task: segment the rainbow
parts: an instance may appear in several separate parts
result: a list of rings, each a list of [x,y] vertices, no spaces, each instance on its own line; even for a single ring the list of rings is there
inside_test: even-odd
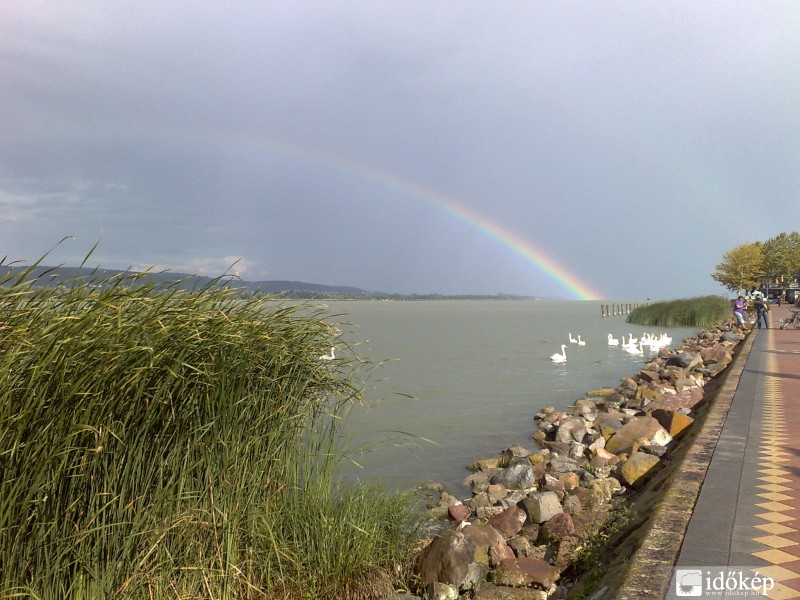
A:
[[[348,173],[352,173],[376,183],[430,204],[495,240],[543,273],[573,298],[579,300],[598,300],[604,297],[601,293],[579,278],[540,249],[509,229],[446,195],[387,171],[364,165],[346,157],[284,141],[239,131],[233,132],[228,131],[220,136],[219,132],[208,132],[208,136],[216,140],[222,139],[242,144],[254,145],[302,160],[310,160]]]

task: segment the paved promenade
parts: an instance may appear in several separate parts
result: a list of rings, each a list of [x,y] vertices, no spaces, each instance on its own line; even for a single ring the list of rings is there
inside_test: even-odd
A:
[[[703,567],[722,566],[755,568],[759,574],[772,578],[776,584],[765,596],[749,595],[777,599],[800,599],[800,330],[779,330],[780,319],[789,316],[789,306],[772,307],[770,329],[755,330],[749,352],[733,397],[682,543],[676,567],[685,571],[695,567],[704,574]],[[702,596],[672,580],[666,598]],[[704,589],[702,597],[742,597],[742,593],[712,596]]]

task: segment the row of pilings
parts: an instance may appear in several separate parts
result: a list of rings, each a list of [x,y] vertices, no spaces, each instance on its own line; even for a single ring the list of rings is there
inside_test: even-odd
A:
[[[630,314],[634,310],[644,305],[636,303],[628,303],[624,304],[620,304],[600,305],[601,312],[601,316],[604,317]]]

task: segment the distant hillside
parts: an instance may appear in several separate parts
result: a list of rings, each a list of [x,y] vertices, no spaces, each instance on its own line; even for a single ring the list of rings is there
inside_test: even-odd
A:
[[[390,300],[437,300],[460,299],[493,300],[549,299],[505,294],[488,295],[482,294],[469,295],[421,294],[399,294],[371,291],[349,286],[337,286],[282,280],[249,282],[232,277],[216,278],[168,271],[154,272],[143,272],[95,268],[38,266],[32,269],[25,266],[0,265],[0,278],[19,276],[30,269],[26,279],[33,280],[35,285],[67,285],[71,282],[102,287],[117,278],[127,278],[127,285],[152,285],[186,290],[201,289],[210,285],[217,285],[239,290],[244,295],[267,295],[295,299],[367,299]]]
[[[134,271],[93,268],[36,266],[25,279],[33,279],[37,285],[62,285],[72,281],[91,284],[95,281],[99,285],[119,277],[134,278],[143,285],[150,284],[187,290],[202,288],[215,283],[219,285],[236,289],[248,290],[253,293],[272,294],[286,294],[294,296],[358,297],[369,296],[370,292],[359,288],[347,286],[334,286],[296,281],[262,281],[250,282],[228,277],[215,280],[210,277],[167,271],[142,273]],[[23,273],[31,267],[0,265],[0,277]]]

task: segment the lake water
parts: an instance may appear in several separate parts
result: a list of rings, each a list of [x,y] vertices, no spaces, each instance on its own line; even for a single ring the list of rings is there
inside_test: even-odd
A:
[[[448,490],[461,496],[467,493],[461,482],[468,473],[465,466],[478,459],[498,454],[505,447],[517,443],[533,448],[534,415],[544,406],[566,407],[592,389],[617,386],[621,378],[637,373],[647,354],[635,356],[607,344],[609,332],[618,337],[666,331],[673,337],[673,347],[698,331],[693,328],[651,328],[627,324],[625,316],[601,317],[600,302],[561,301],[374,301],[328,302],[330,310],[344,335],[353,344],[358,355],[380,365],[369,375],[366,395],[372,408],[353,415],[348,425],[354,436],[352,457],[360,466],[346,465],[342,476],[380,482],[391,488],[406,489],[427,481],[442,482]],[[555,364],[548,357],[561,350],[561,344],[566,344],[567,363]],[[586,341],[585,347],[569,343],[569,333]]]

